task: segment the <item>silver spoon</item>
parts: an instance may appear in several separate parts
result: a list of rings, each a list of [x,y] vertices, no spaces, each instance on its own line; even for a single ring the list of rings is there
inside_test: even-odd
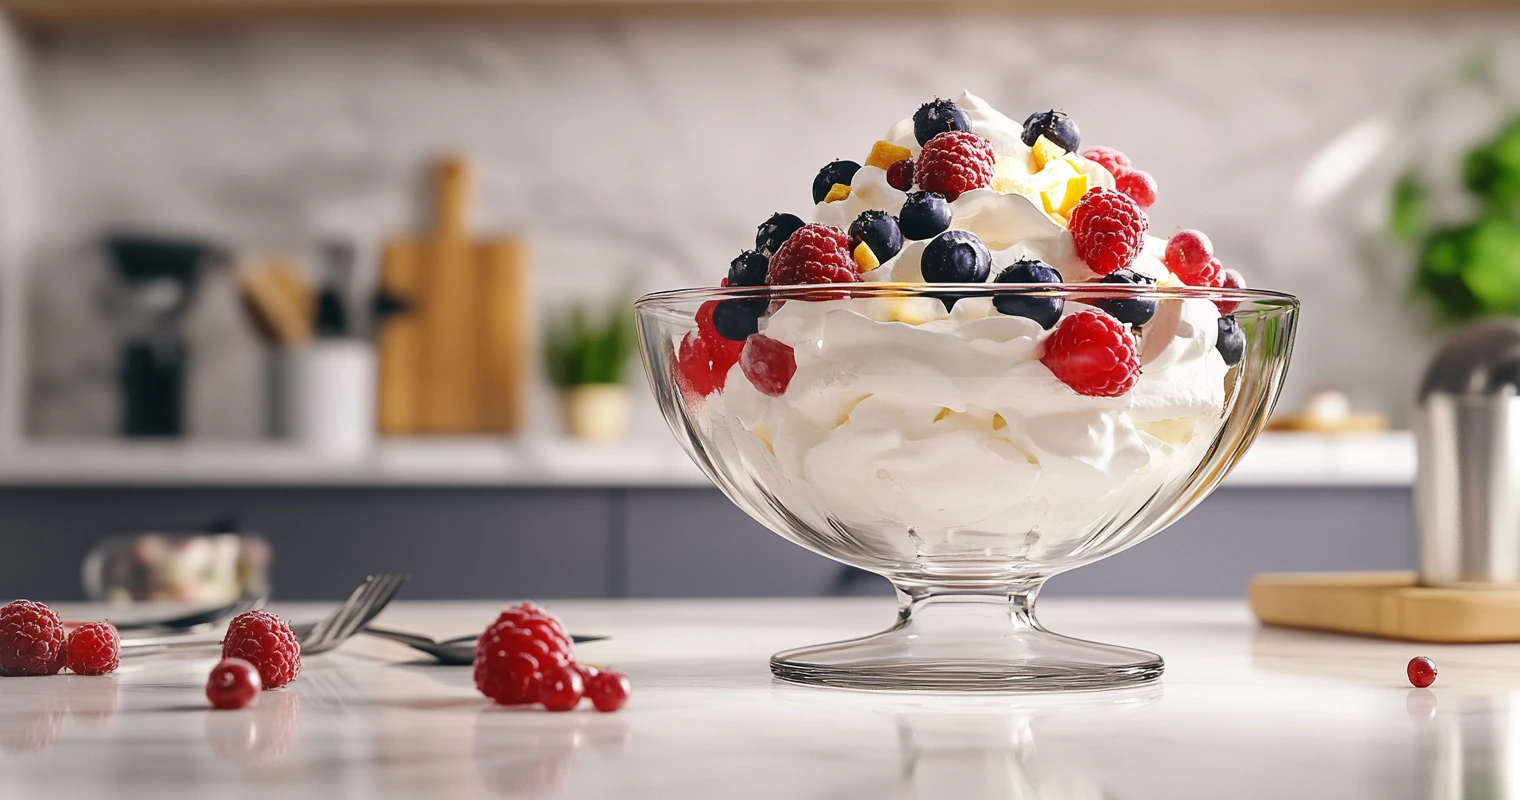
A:
[[[461,636],[439,641],[423,635],[368,626],[363,629],[363,633],[401,643],[432,656],[444,665],[467,666],[473,665],[478,634]],[[604,636],[572,635],[572,641],[577,644],[604,640],[610,637]]]

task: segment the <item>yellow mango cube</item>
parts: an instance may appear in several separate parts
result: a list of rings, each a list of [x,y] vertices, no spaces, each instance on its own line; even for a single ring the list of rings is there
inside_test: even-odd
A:
[[[907,148],[898,146],[883,140],[878,140],[873,146],[866,160],[863,165],[880,168],[885,170],[898,161],[911,158],[912,152]]]
[[[1067,151],[1041,135],[1036,141],[1031,150],[1032,171],[1037,172],[1042,171],[1049,162],[1058,160],[1065,156]]]
[[[1069,217],[1072,210],[1088,192],[1088,177],[1084,174],[1080,174],[1067,180],[1064,191],[1064,198],[1056,210],[1059,215]]]
[[[824,199],[824,203],[830,203],[846,199],[850,196],[851,189],[849,185],[837,183],[833,185]]]
[[[863,273],[879,268],[880,264],[879,260],[871,249],[865,242],[861,242],[852,250],[852,255],[857,265],[858,271]]]

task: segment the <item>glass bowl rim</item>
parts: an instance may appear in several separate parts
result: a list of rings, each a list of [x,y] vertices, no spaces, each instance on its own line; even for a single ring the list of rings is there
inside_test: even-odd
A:
[[[1130,298],[1137,299],[1197,299],[1232,302],[1254,302],[1293,309],[1300,306],[1299,298],[1287,293],[1265,289],[1087,283],[1011,284],[989,283],[922,283],[862,282],[749,287],[701,287],[658,291],[643,295],[634,302],[634,308],[640,310],[670,309],[683,302],[755,298],[786,300],[819,300],[894,297],[940,297],[951,292],[958,298],[1020,296],[1071,299],[1080,302],[1085,298],[1094,299]],[[819,293],[837,296],[819,298]]]

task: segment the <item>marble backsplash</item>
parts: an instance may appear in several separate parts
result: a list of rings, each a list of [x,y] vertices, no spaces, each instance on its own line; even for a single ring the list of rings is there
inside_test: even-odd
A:
[[[149,228],[208,236],[245,251],[310,253],[322,237],[348,236],[366,245],[421,225],[425,168],[435,154],[456,148],[473,156],[478,172],[475,224],[480,231],[520,232],[533,240],[540,309],[589,293],[611,293],[630,274],[646,289],[714,283],[758,222],[775,209],[806,211],[813,172],[833,157],[861,158],[877,135],[929,97],[971,89],[1014,116],[1054,105],[1074,115],[1088,143],[1117,145],[1160,180],[1152,227],[1164,233],[1179,225],[1207,230],[1224,260],[1256,285],[1293,292],[1305,302],[1301,336],[1285,404],[1318,386],[1343,386],[1358,404],[1407,419],[1412,386],[1434,341],[1428,325],[1408,302],[1396,255],[1381,269],[1366,268],[1365,224],[1345,207],[1375,196],[1386,173],[1361,181],[1327,208],[1306,209],[1295,192],[1304,168],[1324,144],[1363,119],[1398,108],[1431,76],[1451,71],[1476,45],[1495,46],[1503,66],[1520,58],[1520,17],[1160,17],[808,16],[656,16],[50,34],[28,39],[16,92],[7,91],[4,47],[0,56],[0,117],[19,116],[31,132],[24,184],[0,123],[0,203],[25,206],[27,233],[11,231],[0,205],[0,229],[10,236],[8,267],[28,275],[26,430],[42,436],[103,436],[115,430],[114,334],[101,306],[106,283],[97,236],[110,227]],[[238,308],[229,275],[209,280],[189,324],[196,368],[189,406],[192,432],[206,437],[254,437],[263,427],[263,351]],[[554,427],[552,405],[541,391],[534,426]]]

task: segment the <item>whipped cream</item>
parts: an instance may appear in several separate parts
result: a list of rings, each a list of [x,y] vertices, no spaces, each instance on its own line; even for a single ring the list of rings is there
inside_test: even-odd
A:
[[[936,298],[894,297],[787,303],[761,322],[761,333],[793,347],[798,369],[783,396],[771,398],[755,389],[735,365],[721,397],[712,397],[753,439],[741,444],[750,462],[817,496],[818,507],[856,529],[879,532],[902,558],[964,555],[968,552],[1056,559],[1093,546],[1093,534],[1135,514],[1167,482],[1183,480],[1222,426],[1229,370],[1216,348],[1219,311],[1208,300],[1164,300],[1140,337],[1142,368],[1137,384],[1121,397],[1086,397],[1067,386],[1039,361],[1048,332],[1029,319],[996,313],[990,298],[962,298],[950,311]],[[1019,259],[1036,258],[1057,269],[1068,284],[1099,278],[1078,257],[1060,209],[1066,188],[1114,187],[1114,178],[1100,165],[1073,153],[1036,169],[1020,125],[969,93],[955,100],[974,132],[988,139],[998,159],[993,187],[966,192],[952,203],[952,228],[976,233],[992,252],[992,276]],[[907,195],[887,184],[885,170],[865,165],[854,176],[848,198],[816,206],[815,221],[845,229],[867,208],[899,214]],[[899,254],[864,276],[866,281],[924,283],[919,263],[926,242],[909,242]],[[1132,269],[1165,285],[1179,283],[1162,261],[1165,241],[1150,236]],[[893,126],[883,139],[919,154],[910,118]],[[1064,315],[1086,307],[1068,299]]]

